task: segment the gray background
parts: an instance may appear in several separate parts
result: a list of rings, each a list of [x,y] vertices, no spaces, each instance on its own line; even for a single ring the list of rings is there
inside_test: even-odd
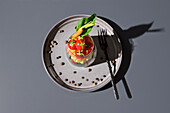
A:
[[[170,62],[169,60],[170,56],[169,52],[170,44],[169,32],[170,28],[170,17],[168,12],[170,9],[170,0],[90,0],[22,0],[0,0],[0,113],[98,113],[109,113],[113,112],[118,113],[162,113],[169,112],[170,108],[170,89],[169,78]],[[92,14],[92,12],[110,19],[119,25],[123,29],[127,29],[133,26],[153,22],[151,29],[163,28],[166,30],[162,32],[148,32],[140,36],[133,40],[135,47],[133,52],[131,64],[127,73],[125,76],[127,80],[131,90],[133,98],[132,99],[128,99],[125,93],[124,88],[121,81],[117,84],[120,96],[120,100],[116,101],[113,95],[112,88],[100,92],[90,93],[84,93],[68,91],[55,84],[48,76],[43,66],[41,58],[41,50],[44,38],[53,25],[65,17],[77,14]]]

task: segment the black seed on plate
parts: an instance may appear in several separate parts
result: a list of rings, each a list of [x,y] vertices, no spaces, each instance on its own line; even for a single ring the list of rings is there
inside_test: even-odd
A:
[[[83,83],[79,83],[75,84],[75,86],[81,86],[82,84]]]
[[[71,84],[75,83],[75,81],[73,80],[68,82]]]
[[[86,70],[89,72],[91,72],[93,70],[89,68],[89,69]]]
[[[64,30],[60,30],[57,32],[61,33],[65,31]]]
[[[97,78],[95,79],[99,81],[99,78]]]
[[[61,75],[62,75],[62,72],[59,72],[56,74]]]
[[[62,56],[58,56],[58,57],[55,58],[57,59],[62,58],[60,57]]]
[[[93,83],[93,85],[97,85],[97,83]]]
[[[78,73],[76,72],[78,71],[73,71],[74,74]]]
[[[79,86],[79,83],[77,83],[76,86]]]
[[[95,26],[98,27],[99,27],[99,25]]]
[[[102,77],[99,81],[103,81]]]
[[[86,79],[86,81],[89,81],[89,79]]]
[[[81,84],[83,83],[79,83],[79,86],[83,85]]]
[[[95,83],[95,81],[92,81],[92,83]]]
[[[65,63],[63,62],[61,62],[60,65],[65,65]]]
[[[106,75],[103,75],[103,77],[106,77]]]
[[[68,79],[65,79],[65,81],[68,81]]]
[[[83,76],[80,78],[84,79],[86,77]]]

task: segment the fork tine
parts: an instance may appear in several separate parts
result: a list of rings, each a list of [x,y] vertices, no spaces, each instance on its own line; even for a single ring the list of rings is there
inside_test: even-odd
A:
[[[104,30],[104,34],[103,32],[104,37],[103,35],[105,45],[107,46],[107,41],[106,40],[107,34],[107,30]]]
[[[105,30],[101,29],[101,36],[102,44],[105,44],[104,39],[104,31]]]
[[[106,30],[102,29],[99,31],[101,32],[101,36],[102,44],[105,45],[106,45],[105,35],[105,31]]]
[[[103,28],[101,32],[102,34],[102,38],[103,44],[105,44],[104,39],[104,30]]]
[[[100,47],[102,43],[101,40],[101,35],[99,29],[98,31],[98,36]]]

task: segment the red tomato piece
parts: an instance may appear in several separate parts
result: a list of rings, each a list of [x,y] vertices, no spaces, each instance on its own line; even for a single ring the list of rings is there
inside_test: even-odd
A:
[[[86,46],[85,41],[84,39],[78,39],[76,42],[76,47],[78,50],[82,50],[85,49]]]
[[[76,40],[69,39],[68,43],[68,47],[72,50],[76,50],[77,49],[76,46]]]
[[[88,55],[92,50],[92,48],[91,48],[89,49],[88,50]]]
[[[87,44],[88,41],[89,43],[89,38],[90,40],[89,36],[84,36],[83,38]]]
[[[93,43],[88,43],[90,47],[93,47]]]

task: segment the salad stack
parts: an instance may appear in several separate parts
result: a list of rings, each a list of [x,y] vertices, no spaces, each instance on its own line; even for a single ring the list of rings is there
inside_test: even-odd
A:
[[[75,26],[76,32],[77,33],[75,33],[71,36],[67,42],[68,42],[67,45],[67,52],[72,63],[83,64],[90,62],[91,58],[92,59],[95,49],[94,43],[92,39],[89,34],[89,33],[92,29],[95,24],[96,16],[96,14],[91,15],[90,17],[86,18],[85,17],[80,20],[79,21],[77,24],[76,28]]]

